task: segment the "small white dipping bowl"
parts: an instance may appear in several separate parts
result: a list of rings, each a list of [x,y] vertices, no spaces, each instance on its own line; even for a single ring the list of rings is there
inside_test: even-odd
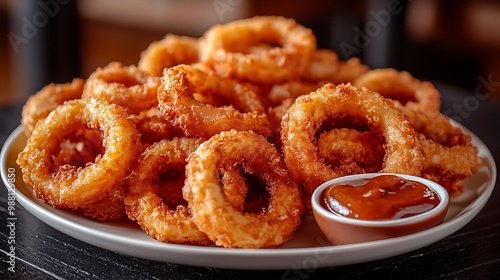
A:
[[[311,199],[313,213],[319,227],[329,241],[335,245],[358,243],[378,240],[396,237],[410,234],[430,228],[441,223],[446,215],[449,203],[449,196],[445,188],[435,182],[419,177],[400,174],[386,173],[367,173],[341,177],[328,181],[319,186],[313,193]],[[338,214],[335,214],[324,208],[320,203],[321,195],[325,189],[333,185],[340,185],[352,180],[361,179],[366,179],[385,175],[391,175],[398,176],[407,180],[420,182],[438,194],[440,201],[438,205],[428,211],[409,217],[386,220],[365,220],[346,217]]]

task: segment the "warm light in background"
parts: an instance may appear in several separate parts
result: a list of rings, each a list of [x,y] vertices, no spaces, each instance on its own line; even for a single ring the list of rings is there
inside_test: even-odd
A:
[[[200,36],[212,25],[255,15],[281,15],[293,18],[314,30],[320,46],[335,50],[342,59],[358,56],[371,67],[393,67],[399,70],[406,70],[419,77],[448,83],[472,89],[478,84],[477,76],[490,77],[495,88],[494,95],[500,96],[500,87],[496,81],[500,81],[500,3],[496,1],[455,1],[433,0],[408,1],[404,0],[370,1],[290,1],[278,0],[265,2],[246,0],[186,0],[120,0],[100,1],[96,0],[74,1],[68,0],[16,1],[0,0],[0,17],[3,35],[0,50],[3,66],[0,71],[0,104],[21,102],[45,83],[69,81],[72,70],[60,69],[64,62],[54,60],[77,53],[73,59],[63,58],[77,70],[79,76],[85,78],[97,68],[113,61],[120,61],[125,64],[136,64],[142,51],[153,41],[161,38],[168,33],[195,36]],[[72,47],[71,42],[64,42],[70,37],[46,35],[48,31],[61,30],[67,16],[79,28],[73,33],[76,46]],[[50,48],[44,52],[26,52],[27,48],[35,49],[35,43]],[[37,30],[25,37],[22,33],[28,23]],[[403,8],[402,13],[391,13],[391,8]],[[74,16],[66,10],[72,3],[74,8]],[[8,33],[14,33],[20,36],[16,42]],[[23,14],[29,5],[32,14]],[[351,51],[346,52],[344,46],[351,46]],[[51,26],[53,20],[62,26]],[[365,42],[355,41],[364,36]]]

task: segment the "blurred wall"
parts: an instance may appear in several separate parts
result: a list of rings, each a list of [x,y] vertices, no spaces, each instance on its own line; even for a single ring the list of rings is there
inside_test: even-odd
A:
[[[86,0],[82,1],[70,0],[12,1],[0,0],[2,31],[7,35],[18,34],[17,41],[8,36],[2,36],[1,54],[3,66],[1,76],[0,102],[23,102],[31,94],[49,82],[65,82],[76,76],[85,78],[96,69],[112,61],[120,61],[125,64],[136,64],[142,51],[153,41],[160,39],[167,33],[195,36],[201,36],[206,29],[215,24],[255,15],[281,15],[294,18],[300,23],[312,28],[318,39],[319,47],[334,49],[343,60],[356,55],[371,67],[391,67],[407,71],[420,78],[446,82],[470,89],[476,88],[484,80],[489,82],[492,96],[500,96],[500,3],[496,1],[401,0],[373,1],[300,1],[202,0]]]

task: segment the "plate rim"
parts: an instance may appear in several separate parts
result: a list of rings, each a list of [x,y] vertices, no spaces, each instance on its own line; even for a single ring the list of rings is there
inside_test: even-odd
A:
[[[223,248],[191,245],[162,243],[153,239],[149,240],[138,240],[108,232],[102,232],[100,226],[96,229],[88,227],[66,217],[76,215],[55,209],[48,205],[41,206],[39,201],[33,201],[21,192],[16,192],[16,199],[23,207],[40,220],[55,229],[76,239],[101,248],[125,255],[156,261],[198,266],[228,269],[275,270],[292,270],[304,268],[308,269],[353,264],[390,257],[409,252],[439,241],[463,227],[477,215],[487,202],[496,184],[497,172],[495,161],[488,147],[471,131],[459,124],[454,123],[471,136],[476,146],[480,146],[490,172],[491,177],[481,194],[464,207],[462,211],[444,223],[424,231],[400,237],[363,243],[344,245],[297,248],[255,249]],[[20,124],[7,138],[2,148],[0,156],[0,165],[1,177],[7,189],[11,188],[7,180],[7,155],[14,142],[23,132],[23,128]],[[89,223],[106,224],[99,222],[89,221]],[[385,250],[375,250],[381,248]]]

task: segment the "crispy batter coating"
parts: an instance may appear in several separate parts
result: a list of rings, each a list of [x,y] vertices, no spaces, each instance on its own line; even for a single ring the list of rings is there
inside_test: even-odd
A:
[[[424,154],[424,163],[422,172],[422,176],[439,183],[447,189],[450,196],[457,196],[463,192],[464,188],[464,181],[472,176],[479,168],[481,161],[478,155],[478,150],[472,143],[472,138],[458,127],[453,125],[449,118],[437,111],[422,110],[400,106],[400,109],[405,115],[418,133],[418,138]]]
[[[156,95],[160,80],[158,77],[151,76],[146,72],[132,65],[125,66],[118,62],[111,62],[105,67],[96,69],[85,82],[84,91],[82,97],[83,99],[92,98],[106,101],[110,103],[120,105],[130,114],[137,114],[156,106],[157,102]]]
[[[129,218],[137,222],[151,237],[163,242],[243,248],[270,248],[279,246],[291,238],[302,218],[302,213],[311,209],[310,195],[317,186],[330,179],[345,175],[368,172],[392,172],[421,176],[442,184],[453,197],[462,194],[465,181],[476,173],[481,161],[468,133],[459,128],[440,112],[440,94],[430,82],[420,81],[406,72],[393,69],[371,69],[355,57],[340,62],[335,51],[317,48],[316,39],[311,30],[291,19],[277,16],[258,16],[213,26],[200,38],[170,34],[152,43],[141,54],[137,66],[113,62],[93,72],[87,80],[76,79],[66,84],[49,84],[30,98],[23,107],[21,122],[29,142],[16,159],[23,173],[23,179],[37,197],[58,208],[69,209],[101,221],[116,221]]]
[[[261,136],[249,131],[237,131],[233,130],[223,132],[214,136],[199,146],[189,157],[189,161],[186,167],[186,182],[183,191],[184,197],[188,202],[195,222],[217,245],[225,247],[248,248],[260,248],[277,247],[291,238],[293,233],[301,221],[303,208],[300,198],[300,189],[290,178],[283,159],[276,149]],[[219,168],[230,161],[241,166],[246,173],[255,175],[265,184],[270,196],[269,206],[258,213],[243,213],[226,200],[219,178]]]
[[[173,201],[177,199],[170,199],[168,193],[161,197],[161,189],[165,188],[174,196],[177,192],[171,186],[180,189],[184,186],[176,184],[177,176],[182,181],[184,177],[184,171],[187,156],[203,142],[200,138],[175,138],[171,140],[162,140],[147,148],[140,156],[131,174],[126,180],[124,188],[124,199],[126,206],[126,211],[130,219],[136,221],[146,233],[155,239],[163,242],[174,243],[208,244],[210,240],[193,222],[190,212],[185,205],[169,205],[164,201]]]
[[[25,135],[29,137],[38,121],[45,118],[53,110],[58,106],[67,101],[75,99],[79,99],[82,95],[85,81],[76,77],[71,83],[59,84],[52,83],[44,87],[38,92],[30,97],[23,106],[21,114],[22,116],[21,123],[23,126]]]
[[[240,130],[250,130],[268,137],[271,133],[268,118],[260,101],[255,92],[234,80],[219,77],[205,67],[198,65],[179,65],[165,70],[161,85],[158,91],[159,109],[174,125],[181,128],[189,136],[202,137],[206,139],[222,131],[233,129]]]
[[[364,87],[377,92],[383,96],[401,104],[408,108],[421,110],[424,111],[439,111],[441,102],[439,92],[432,83],[425,81],[421,81],[415,78],[409,73],[405,71],[400,72],[391,68],[386,68],[382,69],[376,69],[370,70],[357,78],[352,84],[358,87]]]
[[[199,44],[197,38],[186,36],[181,36],[173,34],[167,34],[163,39],[151,43],[141,54],[138,64],[138,68],[148,72],[151,76],[161,77],[163,74],[163,70],[170,67],[181,64],[191,64],[199,62]]]
[[[271,16],[259,16],[251,18],[244,19],[225,24],[216,25],[208,29],[201,40],[200,61],[214,68],[218,75],[225,77],[232,77],[242,80],[257,83],[278,83],[295,78],[305,72],[316,48],[316,38],[310,29],[296,23],[293,19]],[[258,46],[257,51],[251,46]],[[262,48],[262,44],[270,46]]]
[[[377,93],[364,89],[359,89],[349,84],[336,86],[328,84],[315,92],[299,97],[283,117],[281,137],[283,144],[282,148],[288,169],[294,179],[303,184],[305,189],[311,193],[321,184],[328,180],[345,175],[363,172],[361,168],[355,164],[345,164],[336,168],[326,165],[318,153],[316,146],[316,134],[327,120],[341,117],[345,115],[362,118],[371,131],[379,131],[385,140],[384,146],[385,155],[381,172],[390,172],[407,174],[419,176],[421,173],[423,158],[422,152],[417,142],[417,134],[403,115],[394,105]]]
[[[97,215],[92,214],[97,210],[95,202],[108,195],[117,195],[112,192],[121,187],[121,183],[127,175],[139,150],[139,134],[123,109],[119,107],[91,99],[87,100],[78,99],[69,101],[58,107],[43,120],[37,124],[23,151],[19,155],[17,161],[22,170],[24,181],[33,188],[35,195],[55,207],[73,209],[106,221],[108,217],[101,212]],[[61,149],[61,145],[69,138],[87,129],[99,131],[102,138],[103,152],[97,155],[93,162],[88,162],[83,165],[62,164],[55,160]],[[108,208],[107,202],[101,204],[100,208]],[[110,218],[115,217],[115,213],[111,213]],[[122,206],[124,201],[119,200]]]

